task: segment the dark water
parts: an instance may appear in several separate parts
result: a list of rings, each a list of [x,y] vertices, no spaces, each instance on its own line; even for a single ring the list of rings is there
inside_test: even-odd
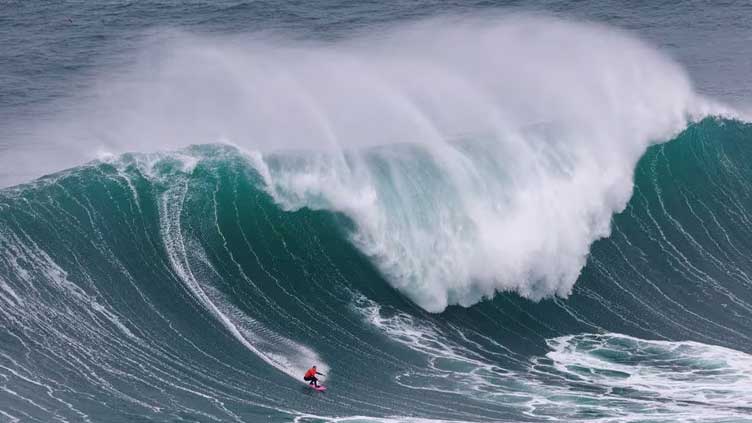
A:
[[[417,2],[382,3],[106,2],[5,2],[0,7],[0,143],[5,186],[0,193],[0,421],[553,421],[751,421],[752,355],[751,127],[739,112],[749,97],[750,9],[746,5],[555,2],[524,4]],[[326,393],[311,392],[299,378],[314,363],[325,373]],[[595,21],[627,30],[595,29],[579,20]],[[309,135],[305,143],[283,139]]]

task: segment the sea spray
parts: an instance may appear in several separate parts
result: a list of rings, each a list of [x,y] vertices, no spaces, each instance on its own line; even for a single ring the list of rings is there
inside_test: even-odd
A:
[[[695,96],[683,70],[648,47],[623,34],[598,27],[529,17],[496,21],[478,20],[442,25],[422,24],[387,35],[367,56],[358,50],[348,52],[347,60],[309,64],[315,71],[302,74],[328,74],[322,87],[308,83],[308,97],[317,99],[315,115],[322,119],[320,139],[341,146],[341,152],[271,155],[260,169],[273,196],[287,208],[312,207],[341,211],[355,220],[359,229],[352,239],[379,264],[395,286],[428,311],[440,312],[449,304],[471,305],[499,291],[513,290],[535,301],[552,295],[567,296],[584,266],[591,242],[608,235],[611,216],[623,209],[631,195],[633,167],[649,144],[672,136],[705,104]],[[331,88],[337,81],[347,95]],[[365,147],[379,142],[389,146]]]

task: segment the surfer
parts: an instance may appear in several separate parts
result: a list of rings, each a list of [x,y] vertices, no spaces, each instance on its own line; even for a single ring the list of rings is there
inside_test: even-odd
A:
[[[303,381],[309,381],[309,385],[312,385],[318,388],[319,387],[318,382],[318,378],[317,380],[316,375],[319,375],[324,376],[324,374],[319,372],[317,372],[315,364],[312,368],[308,369],[305,374],[303,379],[305,380]]]

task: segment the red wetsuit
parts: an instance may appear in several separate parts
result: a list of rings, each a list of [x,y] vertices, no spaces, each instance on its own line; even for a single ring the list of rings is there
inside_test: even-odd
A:
[[[318,387],[318,380],[316,377],[317,373],[319,375],[324,375],[321,373],[317,372],[315,368],[314,369],[313,367],[306,371],[306,372],[303,379],[313,385]]]

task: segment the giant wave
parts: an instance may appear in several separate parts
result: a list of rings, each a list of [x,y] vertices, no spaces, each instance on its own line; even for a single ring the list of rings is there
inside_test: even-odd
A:
[[[724,353],[719,345],[747,351],[751,297],[747,213],[752,194],[747,186],[750,126],[736,121],[708,119],[690,126],[676,140],[650,148],[636,169],[635,192],[625,211],[613,217],[613,235],[594,244],[587,263],[569,298],[533,302],[508,292],[468,309],[452,307],[440,315],[427,314],[391,287],[388,277],[353,241],[359,230],[356,221],[342,213],[304,208],[287,211],[276,204],[256,166],[258,158],[224,146],[198,146],[170,154],[128,155],[106,162],[96,162],[3,191],[0,204],[2,253],[0,294],[3,328],[2,373],[5,414],[22,418],[126,421],[132,418],[168,419],[189,416],[221,420],[263,415],[272,420],[321,416],[394,416],[391,405],[399,398],[403,415],[452,420],[569,419],[635,417],[745,416],[751,358],[742,352]],[[333,388],[325,398],[308,398],[293,380],[311,361],[330,365]],[[687,344],[639,339],[693,340],[711,345]],[[638,388],[622,381],[642,378]],[[718,376],[729,383],[713,385]]]
[[[536,16],[519,15],[494,18],[448,17],[389,28],[381,37],[368,34],[334,43],[296,45],[270,36],[227,40],[203,39],[179,34],[146,50],[144,63],[99,82],[99,88],[71,115],[53,121],[54,129],[40,129],[42,137],[64,146],[53,157],[58,166],[72,150],[75,160],[97,150],[109,152],[176,149],[217,139],[259,155],[258,167],[273,198],[287,209],[310,207],[344,212],[359,226],[356,242],[390,277],[391,282],[422,307],[435,313],[454,303],[468,306],[499,291],[514,290],[531,300],[570,293],[593,241],[608,235],[611,215],[622,210],[630,197],[634,165],[649,144],[671,138],[689,122],[725,110],[696,94],[681,67],[633,37],[608,28]],[[288,151],[283,160],[264,161],[269,152]],[[5,159],[10,168],[24,162],[11,153]],[[49,154],[34,154],[28,160],[38,166]]]

